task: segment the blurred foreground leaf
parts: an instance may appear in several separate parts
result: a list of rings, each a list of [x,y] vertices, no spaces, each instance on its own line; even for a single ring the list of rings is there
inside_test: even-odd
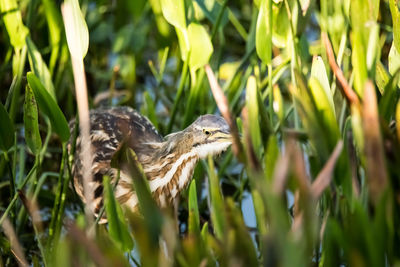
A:
[[[110,183],[110,179],[108,176],[104,176],[103,180],[105,203],[105,208],[107,216],[110,236],[119,247],[122,251],[129,252],[133,247],[133,241],[130,235],[129,230],[125,222],[125,219],[120,206],[116,201],[112,187]]]

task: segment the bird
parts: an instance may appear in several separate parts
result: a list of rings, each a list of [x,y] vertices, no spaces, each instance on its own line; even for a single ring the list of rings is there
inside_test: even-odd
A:
[[[217,155],[228,149],[232,142],[232,138],[228,124],[221,116],[208,114],[201,116],[185,129],[165,136],[160,135],[152,123],[145,117],[131,107],[121,106],[94,109],[90,111],[90,135],[93,157],[91,168],[91,180],[89,184],[93,193],[91,203],[87,203],[83,190],[83,169],[80,154],[82,137],[79,133],[76,137],[76,146],[72,169],[74,189],[82,200],[97,218],[103,205],[103,176],[108,175],[115,186],[114,193],[115,197],[123,207],[134,211],[138,211],[138,199],[134,189],[132,177],[126,172],[111,167],[111,160],[120,147],[122,142],[126,142],[129,147],[135,152],[148,182],[150,190],[155,201],[161,208],[170,206],[191,181],[195,167],[198,161],[205,158],[209,155]],[[73,119],[70,123],[71,132],[74,132],[75,122]],[[72,137],[68,145],[69,151],[73,142]],[[102,218],[101,222],[107,222],[106,218]]]

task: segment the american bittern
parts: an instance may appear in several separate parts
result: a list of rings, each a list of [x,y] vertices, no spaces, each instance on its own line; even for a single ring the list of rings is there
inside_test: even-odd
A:
[[[90,135],[93,153],[92,176],[93,181],[89,184],[93,187],[93,202],[88,205],[96,216],[103,204],[103,188],[102,181],[104,175],[109,175],[115,183],[118,171],[110,166],[111,159],[123,140],[127,141],[127,145],[134,150],[148,180],[150,189],[159,206],[164,207],[171,203],[189,183],[192,177],[197,161],[210,155],[220,154],[231,145],[231,137],[228,125],[222,117],[211,115],[205,115],[200,117],[183,131],[173,133],[163,138],[157,131],[150,121],[129,107],[116,107],[114,108],[91,110],[90,115],[91,130]],[[138,200],[132,185],[132,177],[120,169],[119,180],[115,188],[116,199],[122,204],[131,209],[136,209]],[[76,140],[76,149],[73,167],[74,185],[77,192],[85,203],[82,181],[82,165],[79,155],[81,138],[79,135]]]

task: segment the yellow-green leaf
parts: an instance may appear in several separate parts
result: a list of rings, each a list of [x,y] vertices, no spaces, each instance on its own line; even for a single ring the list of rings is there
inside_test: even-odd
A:
[[[25,39],[29,33],[28,28],[24,26],[19,8],[16,0],[0,0],[0,9],[4,23],[8,32],[11,44],[16,48],[20,48],[25,45]]]
[[[191,23],[188,28],[188,32],[190,47],[190,51],[189,66],[192,72],[202,67],[209,62],[209,60],[213,51],[213,47],[211,41],[207,32],[203,26],[199,24],[195,23]]]
[[[272,0],[262,0],[258,16],[256,28],[256,50],[258,55],[261,59],[267,65],[271,63],[272,51]]]

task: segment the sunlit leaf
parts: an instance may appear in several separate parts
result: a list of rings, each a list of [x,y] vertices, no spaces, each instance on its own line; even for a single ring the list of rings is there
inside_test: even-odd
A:
[[[28,28],[24,25],[22,20],[21,13],[19,9],[18,4],[16,0],[0,0],[0,10],[2,15],[2,19],[3,19],[12,45],[16,48],[20,48],[25,45],[25,38],[28,36],[29,32]]]
[[[394,0],[389,0],[389,4],[391,13],[392,14],[393,30],[393,43],[397,50],[398,51],[400,51],[400,12],[398,6],[398,1]]]
[[[188,32],[190,47],[190,51],[189,66],[192,72],[202,67],[209,62],[209,60],[213,51],[213,47],[211,41],[207,32],[203,26],[199,24],[195,23],[191,23],[188,28]]]
[[[257,98],[257,87],[256,80],[254,76],[250,76],[247,82],[246,89],[246,106],[247,106],[250,125],[250,133],[253,146],[257,153],[260,147],[262,147],[261,142],[262,142],[260,133],[259,114],[259,110]]]
[[[86,55],[88,50],[89,42],[89,34],[87,26],[84,18],[82,13],[80,9],[78,0],[65,0],[62,6],[62,11],[64,19],[65,30],[67,39],[68,47],[72,57],[82,60]]]
[[[185,11],[184,0],[168,1],[170,0],[161,0],[161,4],[162,12],[166,20],[175,27],[180,29],[182,30],[186,28],[186,20]]]
[[[258,16],[256,28],[256,50],[258,55],[262,60],[266,64],[270,64],[272,55],[272,0],[262,0]]]
[[[27,75],[28,84],[32,89],[40,111],[44,113],[45,115],[49,117],[51,123],[54,130],[59,136],[62,142],[68,141],[70,133],[69,127],[64,115],[55,101],[52,97],[44,87],[38,78],[31,71]]]
[[[321,87],[322,90],[323,88],[324,95],[321,95],[324,99],[328,101],[330,109],[333,112],[334,116],[336,115],[333,100],[333,96],[331,92],[330,86],[324,63],[321,57],[317,56],[318,57],[314,57],[311,68],[311,77],[313,77],[318,80],[319,83]],[[319,99],[315,96],[315,100],[319,101]]]
[[[38,117],[38,112],[36,100],[32,90],[29,85],[26,88],[25,92],[24,113],[25,139],[28,146],[34,154],[39,154],[42,144],[41,138],[39,130]]]

